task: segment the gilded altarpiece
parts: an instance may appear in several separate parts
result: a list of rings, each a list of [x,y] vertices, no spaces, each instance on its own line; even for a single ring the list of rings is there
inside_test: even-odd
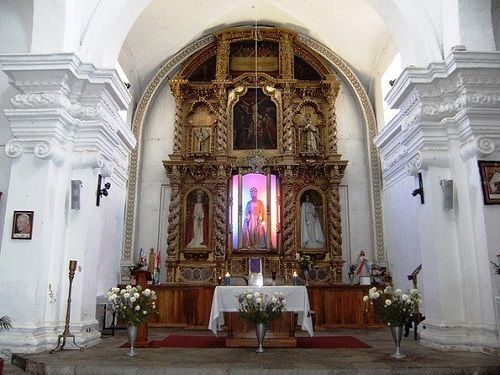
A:
[[[339,186],[347,164],[338,153],[335,103],[340,83],[334,73],[323,59],[297,40],[294,33],[285,29],[266,27],[241,27],[220,32],[213,43],[190,58],[169,83],[176,101],[173,152],[164,164],[171,186],[167,246],[167,283],[190,283],[215,284],[227,271],[233,276],[248,276],[249,258],[261,257],[265,278],[275,272],[288,282],[294,270],[298,272],[297,255],[309,254],[314,262],[314,269],[308,273],[311,283],[326,284],[341,282],[342,257],[341,248],[342,243]]]

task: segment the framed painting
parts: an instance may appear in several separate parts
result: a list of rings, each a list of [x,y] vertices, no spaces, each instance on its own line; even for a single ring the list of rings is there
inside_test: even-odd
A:
[[[34,211],[14,211],[12,229],[12,239],[19,239],[32,240],[32,225],[33,223]]]
[[[483,193],[484,203],[485,205],[500,204],[500,161],[478,161],[479,168]]]

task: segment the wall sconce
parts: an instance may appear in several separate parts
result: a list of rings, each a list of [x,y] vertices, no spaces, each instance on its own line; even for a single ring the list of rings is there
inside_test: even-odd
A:
[[[108,189],[110,189],[111,185],[111,183],[107,182],[104,184],[104,188],[101,188],[101,185],[102,177],[100,173],[98,176],[97,190],[96,199],[96,206],[99,206],[100,204],[100,197],[103,196],[107,196],[108,194]]]
[[[443,208],[449,210],[453,209],[453,180],[443,179],[439,181],[443,192]]]
[[[421,204],[424,204],[424,194],[422,178],[422,174],[418,172],[419,187],[420,188],[416,189],[412,192],[412,196],[420,195],[420,200]]]

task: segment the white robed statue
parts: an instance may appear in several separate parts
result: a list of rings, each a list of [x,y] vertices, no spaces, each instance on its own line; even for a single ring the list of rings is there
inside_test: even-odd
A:
[[[306,194],[305,199],[301,206],[301,241],[302,247],[307,248],[320,248],[324,246],[324,238],[322,229],[316,209],[314,205],[310,200],[309,194]]]

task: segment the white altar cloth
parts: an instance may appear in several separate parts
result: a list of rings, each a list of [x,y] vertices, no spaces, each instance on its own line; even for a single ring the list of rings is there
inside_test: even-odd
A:
[[[286,312],[294,312],[298,314],[298,323],[304,331],[307,331],[311,337],[314,336],[312,321],[310,314],[310,306],[306,286],[264,286],[260,287],[252,286],[216,286],[213,297],[209,324],[208,328],[216,335],[219,327],[224,324],[224,316],[223,312],[238,312],[238,303],[237,296],[250,289],[254,292],[258,291],[272,294],[276,292],[282,293],[287,302],[286,307]]]

